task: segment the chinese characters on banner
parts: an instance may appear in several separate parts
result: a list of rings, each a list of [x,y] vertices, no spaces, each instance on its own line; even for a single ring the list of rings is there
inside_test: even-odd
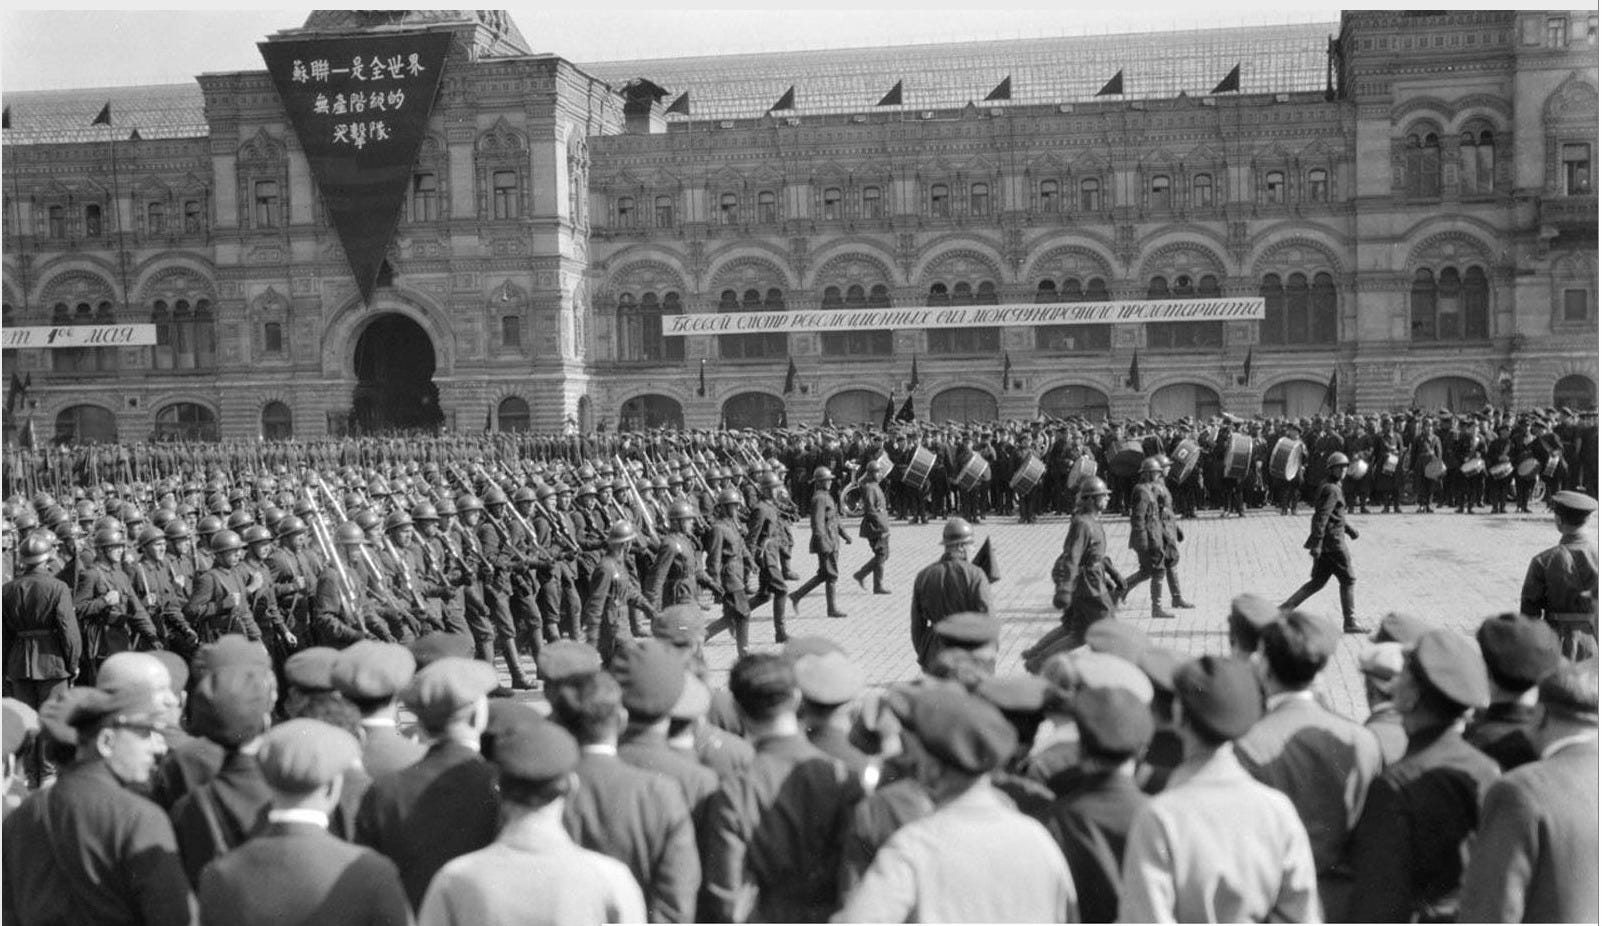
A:
[[[412,32],[263,42],[259,46],[290,123],[305,155],[330,219],[340,239],[364,302],[369,302],[388,247],[391,242],[433,106],[451,36],[446,32]]]

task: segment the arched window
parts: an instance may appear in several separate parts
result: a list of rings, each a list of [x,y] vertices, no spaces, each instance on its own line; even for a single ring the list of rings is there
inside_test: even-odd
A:
[[[413,175],[409,217],[412,222],[430,222],[438,220],[440,216],[440,195],[438,175],[432,172],[420,172]]]
[[[1152,349],[1191,350],[1223,347],[1223,321],[1181,321],[1177,322],[1149,322],[1145,324],[1147,347]],[[1154,300],[1200,298],[1217,298],[1221,291],[1218,279],[1212,275],[1204,275],[1198,280],[1180,273],[1171,283],[1164,276],[1155,276],[1149,281],[1147,299]]]
[[[1429,380],[1419,386],[1414,395],[1414,406],[1425,409],[1444,408],[1451,412],[1466,412],[1479,410],[1487,403],[1485,388],[1476,381],[1461,376],[1447,376]]]
[[[517,432],[530,430],[530,407],[524,399],[516,396],[511,396],[503,399],[498,405],[496,412],[497,430],[504,432]]]
[[[1149,204],[1150,208],[1157,210],[1165,210],[1170,208],[1172,204],[1171,193],[1171,181],[1167,175],[1155,175],[1151,180]]]
[[[1086,178],[1080,181],[1080,196],[1079,207],[1081,212],[1088,213],[1100,212],[1102,208],[1101,186],[1099,178]]]
[[[1264,176],[1263,201],[1270,204],[1283,204],[1286,200],[1285,177],[1284,171],[1268,171]]]
[[[1060,210],[1060,186],[1057,180],[1041,180],[1038,187],[1038,207],[1040,212],[1046,214],[1054,214]]]
[[[84,229],[86,237],[94,238],[99,237],[103,234],[102,209],[99,204],[87,204],[85,208],[85,224]]]
[[[1296,418],[1313,416],[1332,410],[1327,407],[1327,384],[1308,380],[1292,380],[1276,384],[1265,391],[1263,401],[1263,415],[1267,417],[1285,417]]]
[[[724,403],[722,409],[723,424],[729,429],[764,429],[784,426],[786,415],[785,402],[778,397],[767,393],[755,392],[745,392],[733,396]]]
[[[1178,383],[1162,387],[1153,392],[1149,405],[1149,412],[1152,417],[1170,421],[1185,417],[1208,419],[1221,413],[1221,403],[1217,392],[1204,384]]]
[[[618,431],[638,431],[659,428],[683,428],[683,409],[678,401],[668,396],[653,394],[632,397],[621,405],[618,423]]]
[[[216,343],[215,321],[210,302],[205,299],[196,300],[193,304],[182,298],[169,303],[159,299],[152,305],[152,319],[157,329],[157,343],[152,349],[153,366],[157,369],[176,370],[202,370],[214,368]]]
[[[825,406],[825,416],[828,421],[837,426],[863,425],[877,427],[883,420],[884,410],[889,400],[888,396],[869,390],[846,390],[829,397]]]
[[[950,215],[950,202],[949,187],[945,184],[933,184],[930,188],[929,196],[930,210],[930,215],[938,217],[945,217]]]
[[[675,222],[673,197],[666,195],[658,195],[654,201],[654,208],[655,228],[670,228],[674,226]]]
[[[1057,352],[1104,352],[1111,349],[1111,325],[1105,324],[1042,325],[1035,328],[1035,346],[1037,350]],[[1102,278],[1094,277],[1083,281],[1075,276],[1064,280],[1059,291],[1055,280],[1042,280],[1037,288],[1036,301],[1050,303],[1102,302],[1109,300],[1106,285]]]
[[[270,401],[264,405],[261,414],[261,437],[265,440],[286,440],[293,437],[293,418],[291,409],[284,403],[279,401]]]
[[[156,440],[218,441],[218,423],[214,412],[208,407],[188,402],[178,402],[166,406],[156,413]]]
[[[930,328],[927,333],[928,351],[932,354],[971,354],[994,353],[1000,351],[1000,329],[995,327],[965,327],[961,328]],[[931,284],[927,305],[993,305],[999,302],[994,282],[982,280],[976,288],[967,281],[957,281],[948,289],[944,283]]]
[[[1584,411],[1597,409],[1597,387],[1595,382],[1585,375],[1572,374],[1559,379],[1555,385],[1553,395],[1553,406],[1560,409],[1565,408]]]
[[[516,218],[521,214],[517,171],[506,170],[492,172],[492,214],[494,219],[503,220]]]
[[[893,354],[893,331],[889,329],[871,330],[828,331],[822,333],[822,352],[826,357],[884,357]],[[865,290],[862,285],[851,284],[843,293],[837,285],[825,288],[820,308],[827,310],[877,309],[890,307],[889,290],[887,284],[874,284]]]
[[[1493,193],[1495,185],[1495,136],[1489,128],[1476,128],[1472,127],[1460,133],[1458,146],[1459,164],[1459,190],[1462,195],[1481,195]]]
[[[734,360],[763,360],[785,356],[788,350],[788,335],[781,333],[725,334],[718,336],[720,358]],[[765,293],[754,287],[739,293],[732,289],[721,292],[718,312],[782,312],[786,305],[782,290],[770,287]]]
[[[974,183],[970,185],[969,214],[975,216],[987,216],[990,212],[990,189],[987,183]]]
[[[115,347],[74,347],[49,350],[53,370],[59,372],[86,373],[114,371],[120,368],[120,349]],[[64,302],[56,303],[52,313],[52,324],[57,326],[80,325],[110,325],[116,322],[114,307],[110,299],[104,299],[95,304],[85,301],[70,305]]]
[[[1427,268],[1416,270],[1410,294],[1411,338],[1415,341],[1447,341],[1484,340],[1490,337],[1489,282],[1482,268],[1475,266],[1461,272],[1455,267],[1442,268],[1438,275]]]
[[[1211,207],[1214,202],[1214,186],[1212,174],[1200,173],[1194,176],[1192,180],[1192,205],[1199,207]]]
[[[254,199],[253,222],[254,228],[272,228],[278,226],[281,201],[279,185],[277,181],[267,180],[258,180],[253,185]]]
[[[1440,181],[1441,165],[1439,137],[1434,130],[1420,129],[1407,136],[1405,154],[1405,192],[1409,199],[1438,199],[1440,195]]]
[[[53,205],[48,208],[48,236],[53,239],[63,239],[68,236],[67,221],[67,214],[64,206]]]
[[[148,235],[157,236],[166,234],[166,203],[158,201],[147,203],[146,210],[146,230]]]
[[[102,407],[93,405],[74,405],[62,410],[56,417],[54,441],[58,443],[116,443],[118,439],[118,430],[116,417],[112,412]]]
[[[617,227],[632,227],[638,222],[635,200],[632,196],[621,196],[616,199],[616,223]]]
[[[266,322],[263,326],[263,351],[268,354],[279,355],[283,354],[283,339],[282,322]]]
[[[739,222],[739,198],[737,194],[731,193],[723,193],[720,198],[719,213],[719,222],[724,225],[733,225]]]
[[[684,337],[668,336],[663,335],[665,317],[683,314],[680,294],[673,290],[660,295],[654,291],[643,293],[637,298],[631,293],[619,293],[616,305],[617,359],[627,361],[680,362],[684,356]]]
[[[950,421],[963,422],[969,421],[992,422],[999,418],[997,398],[990,393],[976,388],[959,387],[946,390],[934,396],[930,403],[929,418],[937,424]]]
[[[522,317],[516,314],[501,316],[501,347],[509,349],[521,349],[523,345],[522,322]]]
[[[1084,386],[1070,385],[1053,389],[1042,395],[1039,405],[1039,412],[1054,418],[1083,418],[1093,422],[1104,420],[1109,414],[1110,404],[1108,396],[1099,390]]]
[[[773,191],[764,190],[758,193],[757,202],[757,222],[763,224],[774,224],[778,221],[777,198]],[[874,188],[876,193],[878,188]]]
[[[1315,168],[1308,171],[1307,178],[1306,199],[1310,202],[1327,202],[1329,198],[1329,192],[1328,171],[1322,168]]]
[[[837,221],[842,218],[843,202],[842,191],[834,186],[824,190],[822,202],[823,208],[823,218],[827,221]]]

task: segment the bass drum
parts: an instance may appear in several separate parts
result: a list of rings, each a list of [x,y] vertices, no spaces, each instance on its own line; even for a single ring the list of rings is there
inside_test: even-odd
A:
[[[1397,453],[1392,452],[1387,454],[1382,463],[1381,470],[1386,476],[1394,475],[1401,459]]]
[[[928,485],[929,477],[936,459],[934,452],[928,448],[920,446],[915,451],[908,465],[903,481],[916,490],[921,491]]]
[[[1496,480],[1504,480],[1508,478],[1513,474],[1514,468],[1512,463],[1504,460],[1489,468],[1489,475]]]
[[[1173,466],[1170,471],[1170,478],[1177,484],[1182,484],[1193,474],[1201,456],[1200,446],[1196,441],[1186,438],[1177,444],[1172,455]]]
[[[1021,495],[1029,492],[1038,484],[1045,471],[1045,465],[1039,457],[1031,455],[1028,460],[1023,463],[1011,479],[1010,486],[1014,492]]]
[[[1243,480],[1250,474],[1253,443],[1249,436],[1237,433],[1230,435],[1225,455],[1223,459],[1223,479]]]
[[[1271,454],[1269,471],[1272,476],[1284,481],[1294,481],[1301,472],[1305,447],[1301,441],[1287,436],[1279,438]]]
[[[1127,479],[1137,476],[1142,462],[1146,457],[1141,440],[1127,440],[1122,443],[1109,461],[1109,468],[1115,477]]]
[[[1485,464],[1483,458],[1474,458],[1463,463],[1460,467],[1460,472],[1466,476],[1473,476],[1485,471]]]
[[[1439,457],[1429,459],[1424,466],[1424,475],[1426,479],[1434,481],[1443,478],[1447,470],[1447,466]]]
[[[986,458],[974,453],[958,474],[954,482],[956,488],[962,491],[971,491],[989,479],[990,473],[990,467]]]
[[[1080,484],[1086,479],[1097,475],[1098,469],[1096,461],[1090,454],[1086,453],[1077,460],[1071,468],[1068,474],[1068,486],[1070,491],[1076,493]]]
[[[1361,481],[1369,474],[1370,466],[1368,459],[1363,456],[1357,456],[1351,463],[1348,470],[1347,479],[1355,481]]]
[[[1517,476],[1521,479],[1533,479],[1540,467],[1538,459],[1533,456],[1528,456],[1519,461],[1516,467]]]

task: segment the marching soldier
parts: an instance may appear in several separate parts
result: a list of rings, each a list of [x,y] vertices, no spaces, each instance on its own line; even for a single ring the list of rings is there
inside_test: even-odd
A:
[[[838,550],[840,540],[848,544],[853,542],[841,523],[838,505],[832,493],[834,478],[832,470],[826,466],[818,466],[812,474],[811,525],[810,551],[816,555],[818,566],[815,575],[789,596],[790,600],[798,615],[800,601],[821,583],[825,589],[827,615],[832,618],[842,618],[848,616],[836,606],[836,588],[838,576]]]
[[[192,657],[199,644],[199,638],[181,613],[188,596],[178,587],[171,562],[166,553],[167,538],[164,530],[148,524],[138,537],[139,556],[129,561],[127,568],[136,591],[142,598],[160,639],[166,647],[188,659]]]
[[[459,513],[473,532],[481,562],[481,587],[486,613],[497,648],[508,666],[508,672],[514,689],[532,689],[532,685],[525,676],[517,643],[517,631],[510,607],[512,588],[512,572],[517,565],[516,551],[510,548],[494,520],[487,515],[492,502],[498,507],[505,504],[505,494],[499,487],[491,486],[485,493],[483,505],[458,503]]]
[[[1070,523],[1062,551],[1052,570],[1056,589],[1052,604],[1063,609],[1061,624],[1023,653],[1026,668],[1033,673],[1055,653],[1083,645],[1087,628],[1098,621],[1115,617],[1117,593],[1124,587],[1124,581],[1107,555],[1105,530],[1098,517],[1107,507],[1110,491],[1103,480],[1090,476],[1080,484],[1078,507]]]
[[[387,623],[380,615],[376,605],[382,594],[381,578],[372,572],[359,551],[368,542],[365,532],[355,522],[344,522],[335,530],[336,555],[318,579],[312,607],[313,631],[317,645],[341,649],[363,639],[375,639],[385,642],[395,642]]]
[[[1335,452],[1326,459],[1326,481],[1319,489],[1315,502],[1310,535],[1305,545],[1314,559],[1312,577],[1279,607],[1283,611],[1290,611],[1324,587],[1332,576],[1338,582],[1345,633],[1367,633],[1370,629],[1355,618],[1355,580],[1346,539],[1358,539],[1358,532],[1344,521],[1347,511],[1341,484],[1350,461],[1342,452]]]
[[[871,574],[873,578],[873,594],[886,595],[891,593],[891,589],[884,584],[884,569],[888,559],[890,526],[883,489],[879,486],[877,469],[871,461],[864,469],[860,489],[860,495],[863,512],[859,535],[869,542],[873,556],[863,567],[852,574],[859,587],[864,585],[865,578]]]
[[[445,632],[465,636],[469,635],[462,587],[470,581],[470,574],[459,551],[447,546],[453,540],[440,529],[441,518],[437,505],[424,501],[413,506],[410,513],[413,522],[420,569],[418,576],[422,584],[432,592],[430,613]]]
[[[627,568],[629,546],[638,536],[630,521],[618,520],[609,528],[607,550],[593,571],[583,613],[582,624],[586,642],[601,654],[603,665],[610,664],[612,656],[619,646],[646,635],[647,631],[635,621],[635,615],[641,611],[648,617],[654,617],[655,609],[644,598]]]
[[[1151,592],[1151,617],[1169,619],[1176,616],[1162,608],[1163,579],[1167,579],[1173,608],[1188,609],[1195,607],[1183,598],[1177,579],[1176,567],[1179,560],[1179,544],[1183,538],[1173,511],[1171,497],[1163,480],[1167,465],[1162,457],[1148,457],[1143,461],[1140,471],[1141,482],[1137,484],[1131,498],[1131,529],[1129,547],[1137,553],[1141,568],[1126,580],[1126,587],[1120,597],[1149,577]]]
[[[44,536],[29,534],[19,543],[19,565],[23,573],[3,586],[4,620],[0,625],[4,641],[3,667],[7,693],[35,710],[59,692],[64,691],[78,673],[83,653],[80,625],[73,604],[73,591],[50,573],[52,545]]]
[[[323,570],[321,558],[310,546],[308,527],[300,516],[288,515],[278,522],[276,533],[278,543],[267,559],[274,595],[289,632],[299,640],[310,641],[311,604],[318,577]]]
[[[160,642],[143,602],[123,568],[123,561],[126,550],[126,536],[119,528],[102,527],[94,535],[96,558],[79,570],[74,595],[74,604],[84,635],[82,676],[86,679],[94,678],[101,664],[111,655],[136,649],[158,647]]]
[[[541,485],[536,490],[536,502],[532,522],[538,542],[547,550],[553,552],[550,562],[543,572],[540,593],[541,608],[544,620],[545,641],[550,642],[563,637],[574,639],[578,637],[582,609],[574,560],[573,526],[568,513],[554,507],[559,490],[549,485]],[[559,556],[553,553],[559,550],[563,551]]]
[[[224,529],[213,535],[211,542],[213,566],[198,576],[184,609],[184,615],[204,643],[210,643],[227,634],[238,633],[260,643],[262,634],[250,611],[252,590],[247,584],[256,574],[246,573],[239,568],[245,556],[245,544],[238,533]]]
[[[752,557],[745,544],[744,535],[737,519],[737,513],[743,501],[738,490],[730,488],[720,491],[715,509],[717,517],[707,535],[706,571],[720,587],[721,595],[722,617],[707,627],[707,640],[721,630],[728,629],[735,640],[738,654],[743,657],[747,651],[750,607],[747,597],[747,577],[752,570]]]
[[[779,478],[770,472],[763,472],[759,478],[759,495],[754,505],[749,508],[746,532],[746,545],[755,559],[757,575],[757,593],[750,599],[749,606],[752,611],[772,600],[775,642],[781,644],[788,640],[785,623],[785,607],[789,590],[784,574],[782,555],[783,536],[787,534],[774,500],[780,485]]]
[[[462,588],[464,616],[475,647],[475,658],[493,665],[495,653],[495,630],[483,592],[483,585],[492,569],[479,545],[478,532],[483,513],[481,501],[471,493],[465,492],[446,508],[448,497],[442,496],[436,506],[441,518],[443,539],[446,547],[457,549],[470,579]]]
[[[298,648],[298,640],[287,625],[279,608],[270,565],[267,561],[274,544],[273,532],[263,525],[253,524],[244,529],[240,537],[246,545],[246,553],[239,567],[248,574],[247,586],[252,589],[250,605],[253,616],[266,635],[269,648],[274,654],[275,661],[278,665]]]
[[[970,523],[961,517],[951,517],[945,525],[942,534],[943,555],[940,560],[922,569],[914,580],[911,610],[911,642],[920,667],[927,670],[936,649],[934,627],[951,614],[967,612],[989,613],[991,604],[988,579],[983,571],[968,561],[968,548],[974,538]]]
[[[689,501],[679,500],[669,505],[666,523],[667,529],[657,550],[652,568],[648,574],[645,597],[658,612],[675,605],[696,604],[696,586],[709,589],[715,595],[721,595],[721,590],[701,565],[701,552],[691,532],[697,519],[697,512]]]

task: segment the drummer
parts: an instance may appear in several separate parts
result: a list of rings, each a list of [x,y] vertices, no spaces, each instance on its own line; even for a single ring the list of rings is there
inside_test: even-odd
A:
[[[1393,420],[1388,413],[1380,417],[1379,433],[1375,435],[1373,447],[1375,470],[1373,480],[1374,494],[1381,502],[1381,513],[1400,513],[1400,488],[1402,473],[1400,458],[1403,445],[1401,436],[1394,428]]]
[[[1295,421],[1286,422],[1283,434],[1275,446],[1269,470],[1269,489],[1274,495],[1280,515],[1296,515],[1301,499],[1303,469],[1301,463],[1304,455],[1301,428]]]
[[[1505,514],[1513,469],[1512,457],[1514,446],[1511,436],[1511,422],[1504,418],[1495,424],[1495,436],[1488,445],[1486,459],[1489,466],[1487,484],[1487,499],[1492,514]]]
[[[1418,513],[1434,513],[1434,500],[1441,490],[1441,482],[1446,466],[1441,462],[1442,448],[1441,440],[1434,432],[1434,421],[1426,415],[1419,422],[1420,431],[1413,443],[1412,452],[1418,487]]]

